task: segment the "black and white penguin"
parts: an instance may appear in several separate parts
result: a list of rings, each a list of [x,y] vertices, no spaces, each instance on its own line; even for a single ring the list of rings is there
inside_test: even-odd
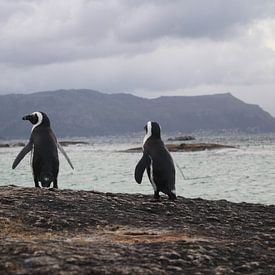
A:
[[[136,182],[140,184],[142,181],[143,174],[146,169],[150,181],[153,187],[154,191],[154,199],[160,199],[159,192],[163,192],[169,196],[169,199],[174,200],[176,199],[175,182],[175,169],[172,157],[171,156],[161,139],[161,131],[160,127],[158,123],[149,121],[145,127],[146,134],[143,141],[143,155],[141,159],[136,166],[135,171],[135,178]]]
[[[30,115],[25,116],[21,119],[25,120],[29,120],[33,125],[29,142],[21,151],[17,156],[12,165],[12,169],[16,168],[25,155],[31,151],[31,164],[33,172],[33,176],[35,184],[35,187],[40,187],[38,183],[41,183],[42,187],[50,187],[52,182],[54,188],[58,188],[57,179],[59,170],[58,147],[67,160],[70,165],[72,169],[74,169],[72,164],[66,153],[57,140],[50,126],[50,121],[48,117],[45,113],[41,112],[35,112]]]

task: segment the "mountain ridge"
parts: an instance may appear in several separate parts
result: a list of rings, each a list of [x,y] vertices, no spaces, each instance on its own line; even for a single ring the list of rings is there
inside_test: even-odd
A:
[[[66,90],[62,89],[54,91],[37,92],[30,94],[12,94],[0,96],[0,136],[6,138],[24,138],[29,136],[29,128],[20,120],[23,115],[36,111],[44,111],[49,115],[54,130],[59,137],[87,136],[122,134],[142,131],[143,127],[148,120],[158,121],[162,126],[165,132],[191,132],[199,130],[208,130],[213,131],[224,130],[232,130],[262,132],[275,132],[275,118],[255,104],[247,104],[229,93],[197,96],[163,96],[156,98],[145,98],[136,96],[129,93],[108,94],[88,89],[76,89]]]

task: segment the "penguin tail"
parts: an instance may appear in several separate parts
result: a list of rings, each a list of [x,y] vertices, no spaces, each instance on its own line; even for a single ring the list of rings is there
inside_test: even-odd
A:
[[[42,187],[50,187],[51,183],[52,181],[53,183],[53,177],[50,175],[43,175],[40,180]]]

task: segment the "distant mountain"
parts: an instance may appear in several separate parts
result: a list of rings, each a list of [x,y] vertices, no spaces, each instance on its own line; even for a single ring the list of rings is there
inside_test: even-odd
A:
[[[17,138],[28,137],[30,132],[30,126],[21,120],[21,117],[34,111],[45,111],[49,116],[54,130],[59,137],[78,136],[89,136],[130,133],[142,131],[145,124],[148,120],[158,121],[166,132],[177,131],[187,133],[199,130],[237,129],[241,131],[275,132],[275,119],[257,105],[246,104],[229,93],[203,96],[183,96],[161,97],[154,99],[149,99],[137,97],[130,94],[106,94],[90,90],[59,90],[52,92],[42,92],[30,94],[13,94],[0,96],[0,136],[4,138]]]

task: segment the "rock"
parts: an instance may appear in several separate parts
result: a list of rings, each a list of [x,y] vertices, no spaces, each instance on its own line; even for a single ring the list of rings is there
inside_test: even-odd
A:
[[[230,268],[222,266],[217,266],[219,267],[215,268],[215,270],[214,274],[218,275],[229,274],[234,274],[234,271]]]
[[[8,144],[1,144],[0,142],[0,148],[7,148],[11,146]]]
[[[234,269],[235,272],[239,272],[243,273],[244,272],[248,272],[256,269],[253,269],[259,265],[254,266],[254,265],[250,263],[245,263],[247,264],[244,264],[235,268]]]
[[[65,147],[65,146],[74,145],[88,145],[89,143],[90,142],[80,141],[60,141],[60,144]],[[24,147],[25,145],[25,143],[21,142],[17,142],[15,143],[10,143],[12,144],[4,143],[0,143],[0,148],[13,147]]]
[[[162,254],[165,255],[171,259],[177,259],[181,258],[181,256],[178,252],[174,251],[170,251],[172,252],[167,252]]]
[[[11,144],[12,147],[24,147],[25,145],[26,144],[22,142],[19,142]]]
[[[151,202],[151,195],[131,194],[116,194],[84,191],[58,190],[54,192],[43,189],[2,186],[0,192],[0,274],[162,274],[232,274],[236,273],[255,274],[275,274],[274,253],[274,226],[271,221],[274,216],[275,205],[232,203],[224,200],[218,201],[209,201],[201,199],[188,199],[179,196],[177,201],[171,205],[165,197],[158,202]]]
[[[180,136],[173,138],[168,138],[167,141],[186,141],[195,140],[196,138],[192,136],[186,135],[188,136]]]
[[[225,149],[237,149],[237,147],[229,145],[216,144],[210,143],[182,143],[180,144],[166,144],[167,149],[171,152],[187,152],[202,151],[206,150]],[[142,148],[140,147],[134,147],[136,148],[132,148],[125,150],[119,152],[142,152]]]
[[[168,265],[167,268],[167,270],[174,272],[182,272],[183,270],[181,267]]]
[[[38,257],[32,257],[24,260],[24,262],[28,265],[35,267],[36,266],[41,266],[45,265],[49,266],[57,263],[57,260],[55,258],[47,256],[42,256]]]

